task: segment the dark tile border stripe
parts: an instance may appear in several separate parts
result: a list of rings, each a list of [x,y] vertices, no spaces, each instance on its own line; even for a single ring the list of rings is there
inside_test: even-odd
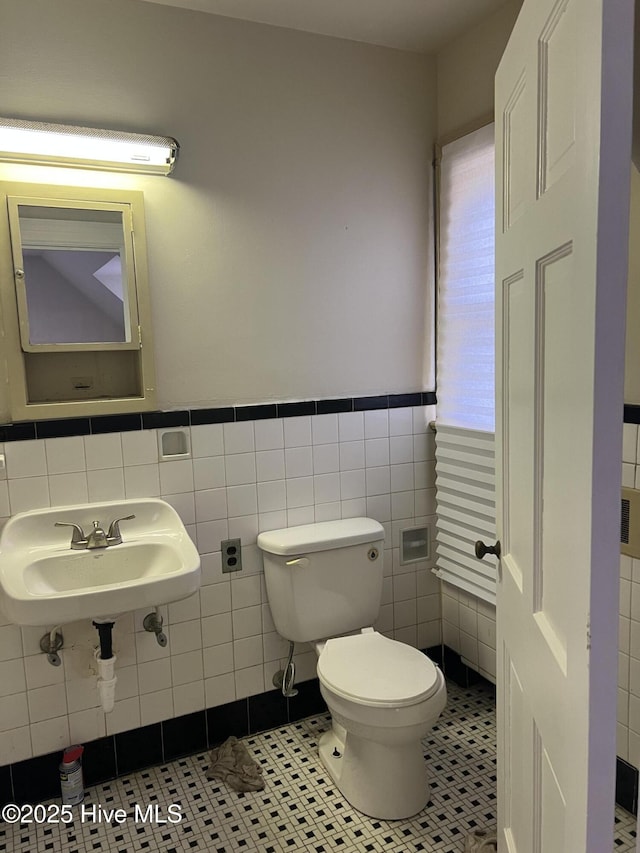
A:
[[[163,761],[162,724],[157,723],[116,734],[114,738],[114,744],[117,773],[125,775]]]
[[[353,411],[353,398],[344,398],[342,399],[321,400],[317,401],[317,414],[323,414],[340,413]]]
[[[443,644],[441,648],[441,658],[439,662],[436,658],[437,654],[436,647],[432,647],[427,651],[429,657],[439,663],[446,677],[460,687],[466,688],[476,684],[481,684],[488,685],[495,695],[496,686],[479,673],[463,663],[461,655],[453,650],[449,647]]]
[[[60,788],[59,767],[62,751],[40,756],[12,765],[11,771],[14,802],[18,804],[35,803],[60,795]]]
[[[635,424],[640,424],[640,405],[626,404],[624,406],[624,423]]]
[[[187,409],[182,411],[152,412],[142,413],[142,428],[147,429],[188,426],[190,425],[190,413]]]
[[[435,663],[442,668],[443,664],[443,651],[444,647],[441,645],[435,645],[437,646],[432,646],[425,649],[423,651],[427,656],[431,660]]]
[[[140,413],[131,414],[109,415],[90,418],[91,434],[105,434],[115,432],[137,431],[142,429],[142,417]]]
[[[206,714],[202,712],[195,712],[181,717],[167,720],[162,723],[162,738],[163,756],[162,760],[166,762],[185,755],[191,755],[207,749]]]
[[[634,815],[637,815],[638,809],[638,790],[639,772],[637,768],[617,756],[616,761],[616,784],[615,803]]]
[[[90,418],[75,418],[73,419],[64,419],[43,421],[35,422],[37,438],[50,438],[72,436],[81,436],[90,434]]]
[[[287,417],[298,417],[308,415],[315,415],[317,412],[317,405],[316,401],[304,401],[302,402],[283,403],[277,405],[277,409],[278,417],[284,418]]]
[[[11,767],[10,765],[6,765],[0,768],[0,806],[13,801],[13,787]]]
[[[382,395],[380,396],[376,396],[357,398],[354,399],[354,410],[359,411],[383,409],[389,408],[389,395]]]
[[[241,406],[235,408],[235,420],[239,422],[244,421],[267,419],[277,418],[277,404],[271,404],[269,405],[259,405]]]
[[[235,409],[232,407],[223,407],[221,408],[215,408],[191,410],[191,426],[233,422],[235,419]]]
[[[35,422],[19,422],[12,424],[7,424],[0,426],[0,438],[3,442],[23,440],[32,440],[36,438],[36,429]]]
[[[399,394],[389,395],[388,400],[389,408],[426,405],[423,401],[423,394],[419,393],[413,394]]]
[[[147,412],[115,415],[104,415],[87,418],[66,418],[36,421],[29,421],[0,425],[0,441],[4,442],[119,432],[147,429],[181,427],[254,420],[382,409],[436,404],[436,393],[431,391],[397,394],[279,403],[258,404],[245,406]],[[640,405],[638,416],[640,421]]]

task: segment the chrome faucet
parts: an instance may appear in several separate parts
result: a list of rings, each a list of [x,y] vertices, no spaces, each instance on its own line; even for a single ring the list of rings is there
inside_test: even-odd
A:
[[[136,517],[134,514],[128,516],[119,518],[112,521],[107,534],[100,525],[100,521],[95,520],[92,522],[93,528],[87,537],[84,532],[81,526],[75,523],[63,522],[55,522],[55,526],[68,526],[73,528],[72,537],[70,545],[71,549],[76,550],[105,548],[122,543],[122,536],[119,527],[119,523],[124,520],[130,520]]]
[[[101,526],[99,521],[95,520],[92,522],[93,528],[87,537],[87,549],[102,548],[108,546],[107,535]]]

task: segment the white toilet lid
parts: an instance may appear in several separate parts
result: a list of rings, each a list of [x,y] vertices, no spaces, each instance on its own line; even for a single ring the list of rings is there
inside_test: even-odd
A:
[[[389,639],[376,632],[368,632],[362,634],[330,639],[326,643],[318,661],[317,671],[321,682],[334,692],[357,703],[375,706],[392,706],[399,707],[415,704],[427,698],[437,690],[440,682],[437,668],[429,658],[418,650],[401,642]]]

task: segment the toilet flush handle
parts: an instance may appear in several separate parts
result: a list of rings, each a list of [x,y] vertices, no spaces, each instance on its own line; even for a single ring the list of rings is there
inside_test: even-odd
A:
[[[294,566],[305,567],[309,565],[309,559],[305,557],[300,557],[285,561],[287,566]]]

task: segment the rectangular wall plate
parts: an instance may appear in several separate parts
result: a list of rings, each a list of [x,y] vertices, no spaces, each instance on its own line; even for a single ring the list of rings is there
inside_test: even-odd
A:
[[[241,538],[236,538],[221,541],[222,563],[222,573],[228,573],[242,571]]]
[[[431,550],[430,543],[430,529],[426,524],[416,527],[405,528],[400,531],[400,564],[402,565],[422,561],[429,559]]]
[[[187,459],[191,458],[190,436],[189,427],[184,428],[180,428],[158,429],[157,434],[158,440],[159,460],[162,461]]]
[[[621,553],[634,558],[640,558],[640,490],[623,487],[621,501],[621,516],[620,539]]]

